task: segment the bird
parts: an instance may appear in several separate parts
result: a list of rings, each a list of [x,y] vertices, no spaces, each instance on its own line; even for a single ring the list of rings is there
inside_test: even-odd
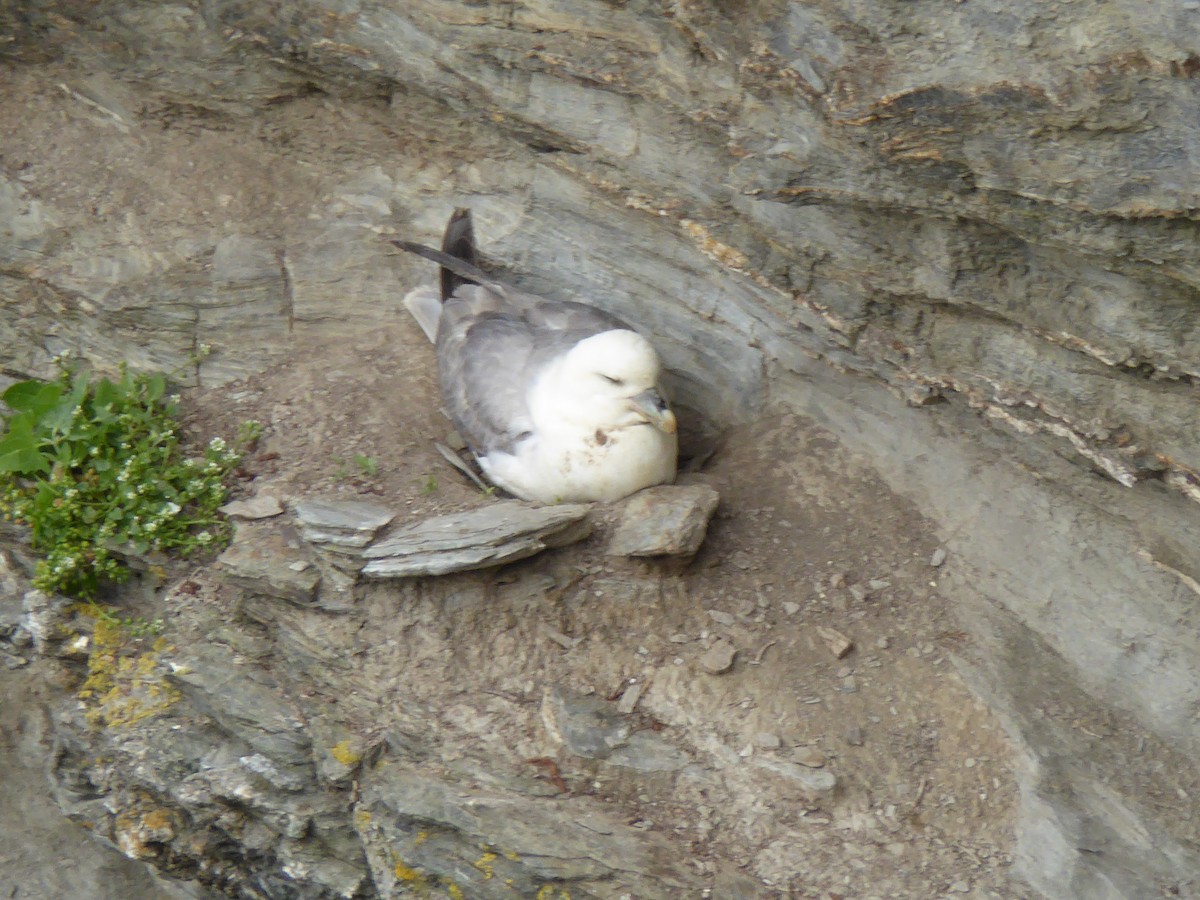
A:
[[[663,365],[651,341],[617,317],[584,303],[549,299],[507,287],[479,268],[471,210],[459,207],[449,217],[440,251],[417,243],[392,239],[393,245],[439,264],[439,286],[413,289],[403,302],[434,346],[444,407],[487,479],[516,498],[542,503],[616,501],[649,486],[674,482],[678,461],[677,421],[662,386]]]

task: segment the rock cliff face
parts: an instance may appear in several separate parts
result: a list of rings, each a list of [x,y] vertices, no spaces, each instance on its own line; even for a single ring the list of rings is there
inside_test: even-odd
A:
[[[934,522],[953,558],[959,627],[971,640],[960,669],[1002,720],[1021,757],[1020,872],[1049,897],[1143,897],[1158,889],[1200,897],[1196,794],[1200,565],[1200,272],[1196,4],[693,2],[217,2],[202,4],[36,3],[0,5],[0,76],[0,362],[8,375],[47,374],[51,357],[69,348],[102,365],[124,358],[213,388],[285,361],[299,341],[365,334],[393,323],[399,291],[428,275],[418,262],[385,253],[384,234],[432,240],[452,205],[473,205],[489,261],[526,287],[560,296],[586,296],[656,334],[682,402],[719,428],[747,420],[767,403],[807,415],[851,447]],[[362,794],[350,825],[301,791],[296,819],[274,822],[277,833],[350,847],[417,840],[395,821],[436,819],[485,843],[496,810],[486,784],[467,800],[418,785],[413,759]],[[204,796],[234,797],[253,810],[256,790],[291,791],[285,763],[311,759],[310,735],[293,741],[281,707],[272,746],[190,748],[189,753],[264,758],[252,786],[244,767],[213,765]],[[619,851],[629,884],[691,885],[651,840]],[[347,896],[366,888],[357,862],[313,881]],[[182,675],[174,688],[200,703],[216,690]],[[210,709],[227,737],[240,729],[237,710]],[[526,888],[566,870],[512,870]],[[278,685],[263,684],[260,711],[280,702]],[[410,873],[399,857],[375,884]],[[305,844],[280,866],[303,870]],[[507,814],[545,831],[532,811]]]

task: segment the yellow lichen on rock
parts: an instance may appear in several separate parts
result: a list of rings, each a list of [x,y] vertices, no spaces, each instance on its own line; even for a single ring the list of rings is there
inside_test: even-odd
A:
[[[117,623],[101,617],[96,617],[88,660],[88,675],[77,693],[78,697],[89,704],[84,718],[95,727],[125,727],[163,713],[181,699],[180,693],[165,680],[161,666],[161,655],[171,647],[160,637],[150,649],[139,653],[140,643],[132,640]]]
[[[336,744],[330,749],[330,753],[337,762],[349,768],[358,764],[362,758],[362,754],[354,750],[350,740],[342,740]]]
[[[498,857],[496,853],[486,849],[482,856],[472,864],[483,873],[485,880],[489,880],[494,876],[493,864]]]

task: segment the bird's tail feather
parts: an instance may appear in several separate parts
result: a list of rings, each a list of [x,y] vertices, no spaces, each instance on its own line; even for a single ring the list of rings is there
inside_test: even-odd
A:
[[[389,240],[394,246],[438,263],[440,267],[440,296],[443,303],[452,296],[455,290],[464,284],[479,284],[491,281],[491,277],[478,266],[478,257],[475,245],[473,225],[470,210],[465,208],[459,208],[452,214],[444,233],[442,249],[438,250],[414,242],[395,240]]]
[[[478,271],[478,261],[471,210],[467,208],[457,208],[450,217],[445,230],[441,249],[444,254],[462,261]],[[465,276],[462,269],[455,270],[443,265],[440,274],[441,295],[443,302],[450,297],[460,285],[470,283],[477,283],[476,279]]]

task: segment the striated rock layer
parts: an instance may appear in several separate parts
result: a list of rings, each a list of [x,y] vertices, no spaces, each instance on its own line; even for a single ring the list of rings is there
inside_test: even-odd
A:
[[[614,3],[318,2],[170,4],[64,3],[0,5],[0,77],[0,365],[7,377],[47,373],[52,356],[70,349],[102,365],[125,359],[214,386],[285,359],[294,337],[356,334],[391,319],[400,289],[430,275],[416,260],[391,258],[379,236],[395,233],[430,241],[452,205],[474,206],[487,260],[524,286],[559,296],[586,296],[658,335],[681,403],[724,425],[771,400],[794,406],[851,445],[942,528],[973,649],[960,660],[976,689],[1003,718],[1024,759],[1020,858],[1028,881],[1050,896],[1141,897],[1148,885],[1195,884],[1197,825],[1179,810],[1196,791],[1200,567],[1200,273],[1196,13],[1191,4],[936,3]],[[363,836],[389,808],[384,796],[363,792]],[[1135,778],[1147,743],[1171,763]],[[247,796],[252,788],[214,781],[206,790]],[[432,793],[421,801],[449,819],[457,813]],[[658,866],[651,845],[630,865]],[[1102,735],[1077,723],[1107,721]]]

